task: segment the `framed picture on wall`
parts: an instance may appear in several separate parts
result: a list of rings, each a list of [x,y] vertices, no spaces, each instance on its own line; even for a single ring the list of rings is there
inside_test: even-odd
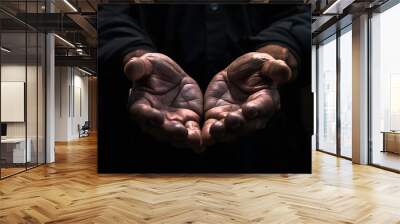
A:
[[[14,82],[2,81],[1,84],[1,112],[1,122],[24,122],[25,118],[24,119],[25,111],[25,82]]]

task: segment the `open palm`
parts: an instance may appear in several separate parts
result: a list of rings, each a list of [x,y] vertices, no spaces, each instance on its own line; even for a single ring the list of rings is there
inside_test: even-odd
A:
[[[206,120],[202,130],[203,144],[208,145],[218,141],[229,141],[234,139],[239,136],[249,134],[256,130],[264,128],[271,117],[280,107],[280,99],[277,85],[283,80],[282,77],[290,77],[291,70],[284,61],[276,60],[267,53],[250,52],[238,58],[234,61],[225,69],[218,73],[211,81],[206,91],[204,98],[205,103],[204,107]]]
[[[129,106],[130,113],[133,119],[140,124],[144,131],[145,131],[162,141],[168,141],[175,146],[180,147],[185,147],[200,148],[202,139],[199,123],[203,113],[203,98],[201,90],[195,81],[189,76],[170,58],[165,55],[158,53],[147,53],[139,57],[135,57],[129,60],[125,66],[125,73],[134,83],[130,93]]]

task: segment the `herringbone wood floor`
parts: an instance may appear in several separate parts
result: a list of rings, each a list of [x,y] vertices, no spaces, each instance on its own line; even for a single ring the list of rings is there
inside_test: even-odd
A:
[[[100,175],[96,173],[96,139],[93,137],[66,144],[57,144],[57,163],[40,167],[7,179],[0,181],[0,223],[181,223],[374,223],[400,223],[400,175],[368,166],[351,165],[351,162],[318,152],[313,153],[313,175],[128,175],[124,174]]]

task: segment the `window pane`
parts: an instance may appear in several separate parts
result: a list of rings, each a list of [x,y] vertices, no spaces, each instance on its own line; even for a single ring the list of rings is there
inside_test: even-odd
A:
[[[352,156],[352,34],[351,30],[341,35],[340,40],[340,98],[340,108],[341,134],[341,148],[341,155],[351,158]]]
[[[336,153],[336,41],[335,37],[332,37],[332,40],[319,46],[318,51],[318,121],[318,148],[327,152]]]
[[[372,141],[372,163],[387,167],[394,169],[400,170],[400,112],[399,98],[400,94],[400,66],[398,54],[400,51],[400,46],[398,42],[400,38],[400,30],[395,28],[400,20],[400,3],[392,8],[380,14],[375,14],[371,20],[372,30],[372,52],[371,57],[372,61],[371,88],[371,119],[372,123],[371,127]]]

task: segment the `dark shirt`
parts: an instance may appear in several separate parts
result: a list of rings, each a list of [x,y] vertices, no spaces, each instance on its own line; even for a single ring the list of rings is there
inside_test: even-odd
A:
[[[98,26],[99,44],[99,172],[221,172],[310,172],[310,125],[312,114],[312,105],[306,100],[311,76],[310,64],[311,52],[310,10],[308,6],[224,4],[187,5],[99,5]],[[192,77],[198,82],[203,92],[214,75],[242,54],[253,51],[270,43],[278,44],[288,48],[296,58],[299,66],[296,80],[280,89],[282,109],[275,116],[266,129],[247,137],[243,137],[231,144],[216,144],[200,156],[187,149],[177,149],[164,143],[155,142],[151,137],[143,134],[135,124],[129,122],[126,106],[130,83],[124,76],[122,70],[122,59],[128,53],[137,49],[144,49],[165,54],[174,60]]]

